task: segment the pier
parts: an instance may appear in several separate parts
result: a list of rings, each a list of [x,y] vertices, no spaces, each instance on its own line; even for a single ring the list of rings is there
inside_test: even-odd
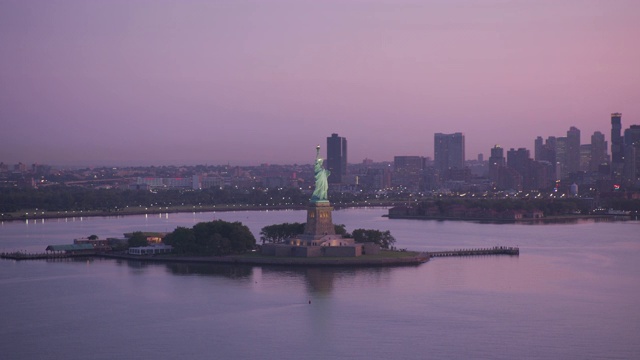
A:
[[[497,246],[492,248],[470,249],[463,249],[457,250],[445,251],[427,252],[432,257],[440,257],[463,256],[468,256],[491,255],[512,255],[519,256],[519,247],[511,247]]]

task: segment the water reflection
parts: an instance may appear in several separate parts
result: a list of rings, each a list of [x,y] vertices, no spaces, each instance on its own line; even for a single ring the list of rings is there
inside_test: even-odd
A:
[[[541,219],[529,222],[517,223],[518,224],[523,224],[527,225],[529,224],[538,225],[561,224],[581,224],[600,223],[604,223],[623,222],[631,220],[629,217],[615,216],[609,217],[587,218],[571,218],[549,219]]]
[[[169,273],[176,275],[195,275],[218,276],[233,279],[246,279],[252,277],[253,273],[253,267],[245,265],[208,264],[173,263],[165,264],[165,266]]]
[[[164,268],[169,274],[183,276],[193,275],[218,276],[233,279],[247,279],[253,277],[253,267],[245,265],[212,264],[190,263],[157,263],[139,260],[119,260],[115,260],[118,265],[125,265],[131,269],[133,273],[140,274],[145,272],[146,270]]]
[[[148,266],[153,266],[155,265],[148,262],[132,260],[116,260],[119,265],[126,264],[129,268],[134,269],[144,269],[150,267]]]
[[[77,257],[55,258],[50,258],[42,260],[30,260],[33,261],[43,261],[47,263],[77,263],[75,264],[81,263],[90,264],[100,260],[94,257],[90,256],[85,256],[87,257]]]
[[[132,260],[114,260],[119,266],[127,266],[133,274],[143,274],[150,270],[164,268],[168,274],[180,276],[198,275],[220,277],[236,280],[249,280],[262,282],[264,278],[279,279],[290,279],[294,283],[305,284],[306,293],[320,295],[330,295],[339,283],[341,287],[351,287],[355,284],[374,285],[378,286],[388,283],[393,268],[384,267],[364,268],[340,267],[309,267],[261,266],[226,264],[182,263],[156,263]]]
[[[328,295],[332,293],[337,286],[351,287],[354,283],[364,283],[368,285],[376,284],[377,285],[388,282],[390,274],[394,268],[384,267],[363,268],[341,267],[262,267],[263,276],[271,276],[279,278],[286,277],[299,279],[303,281],[309,294],[324,295]]]
[[[529,219],[525,221],[513,221],[507,220],[503,221],[486,219],[469,221],[470,222],[478,224],[512,225],[542,225],[565,224],[577,224],[600,223],[604,223],[621,222],[633,220],[633,219],[627,216],[609,216],[607,217],[595,217],[591,218],[585,217],[569,217],[551,218]],[[456,221],[466,221],[464,220],[454,220],[438,219],[439,222]]]

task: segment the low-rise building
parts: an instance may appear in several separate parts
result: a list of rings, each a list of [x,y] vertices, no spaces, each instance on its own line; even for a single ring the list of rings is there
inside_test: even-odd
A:
[[[142,232],[142,234],[150,244],[156,244],[161,243],[163,239],[168,233],[166,232]],[[134,233],[124,233],[125,238],[128,239],[132,237],[133,237]]]
[[[154,245],[141,247],[133,247],[129,248],[128,253],[131,255],[151,255],[169,253],[173,252],[173,248],[171,245],[158,244]]]
[[[99,250],[110,250],[110,246],[109,241],[108,239],[97,239],[81,238],[77,238],[79,239],[74,239],[74,244],[88,244],[92,245],[94,249]]]
[[[59,253],[63,252],[67,254],[85,254],[89,255],[91,254],[95,254],[96,250],[94,249],[93,245],[89,244],[68,244],[64,245],[50,245],[44,250]]]

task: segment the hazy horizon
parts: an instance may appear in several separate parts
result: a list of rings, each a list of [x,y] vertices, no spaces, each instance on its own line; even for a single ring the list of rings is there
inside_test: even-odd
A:
[[[212,165],[305,164],[313,161],[316,143],[324,147],[332,132],[348,138],[348,163],[358,163],[367,157],[377,162],[390,161],[397,155],[433,156],[433,133],[465,133],[467,159],[475,159],[479,152],[488,158],[490,148],[497,143],[507,149],[525,147],[532,151],[535,137],[564,136],[571,125],[581,129],[581,143],[589,143],[592,132],[601,131],[610,144],[610,113],[622,112],[623,129],[640,122],[640,22],[640,2],[628,0],[609,2],[592,0],[542,1],[470,0],[374,0],[172,1],[0,0],[0,121],[0,161],[7,163],[70,165]]]

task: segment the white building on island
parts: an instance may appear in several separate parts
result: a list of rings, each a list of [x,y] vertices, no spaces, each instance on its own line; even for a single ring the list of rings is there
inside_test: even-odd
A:
[[[153,255],[157,254],[170,253],[173,251],[173,247],[171,245],[159,244],[147,246],[139,247],[133,247],[129,248],[128,253],[131,255]]]

